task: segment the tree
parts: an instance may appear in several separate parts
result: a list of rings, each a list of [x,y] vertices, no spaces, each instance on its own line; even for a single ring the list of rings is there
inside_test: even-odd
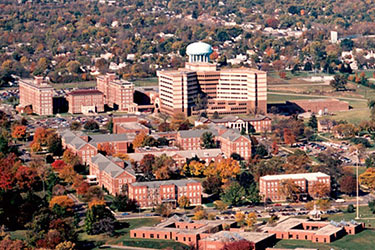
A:
[[[354,204],[349,204],[347,208],[347,212],[349,213],[353,213],[355,210],[354,206],[352,205]]]
[[[359,181],[361,185],[365,186],[370,189],[374,190],[375,188],[375,168],[374,168],[370,167],[372,168],[367,168],[366,171],[359,176]]]
[[[85,231],[89,234],[91,235],[103,233],[108,233],[113,234],[114,232],[114,225],[116,221],[112,213],[106,208],[105,204],[104,204],[100,202],[95,204],[92,203],[89,207],[86,213],[85,224]]]
[[[236,206],[237,205],[239,205],[243,203],[246,193],[244,188],[237,182],[232,182],[229,186],[224,189],[224,190],[220,195],[222,201],[228,204]]]
[[[147,136],[147,134],[143,132],[139,133],[139,134],[135,136],[134,140],[132,142],[133,148],[138,148],[142,146],[144,140]]]
[[[180,208],[185,208],[190,206],[190,202],[189,198],[185,196],[181,196],[180,198],[179,196],[178,203]]]
[[[245,224],[245,219],[246,217],[244,213],[242,212],[237,212],[235,215],[235,220],[237,224],[239,227],[243,227]]]
[[[318,128],[317,118],[316,118],[315,114],[312,114],[308,122],[308,126],[315,130]]]
[[[329,196],[330,192],[330,187],[328,183],[316,182],[312,185],[311,194],[312,194],[314,198],[323,198]]]
[[[74,201],[72,199],[65,195],[60,195],[62,196],[54,196],[49,203],[49,207],[52,208],[56,205],[58,205],[65,208],[70,209],[74,206]]]
[[[120,212],[130,211],[134,211],[137,209],[137,205],[135,200],[129,199],[127,195],[123,194],[119,194],[121,195],[116,195],[113,201],[113,207],[119,211]]]
[[[171,123],[171,128],[174,130],[186,130],[190,128],[191,126],[191,125],[187,119],[185,114],[181,112],[177,113],[176,113],[172,116]]]
[[[70,130],[76,131],[81,129],[82,126],[80,122],[76,121],[73,121],[70,125]]]
[[[202,176],[206,167],[205,163],[199,161],[193,160],[188,163],[185,163],[183,167],[183,174],[186,176]]]
[[[216,176],[209,176],[203,181],[202,186],[203,188],[205,193],[210,194],[218,195],[222,190],[221,187],[223,183],[222,182],[220,178]]]
[[[84,125],[84,129],[87,130],[93,131],[95,130],[99,130],[99,125],[95,120],[91,119],[92,120],[88,120]]]
[[[214,135],[210,132],[205,132],[201,135],[201,139],[200,137],[202,143],[201,144],[202,147],[206,149],[215,148],[216,146],[215,140],[214,139]]]
[[[62,159],[65,163],[71,165],[71,166],[75,166],[79,164],[80,164],[80,162],[79,157],[75,154],[70,149],[66,149],[63,154]]]
[[[350,195],[354,193],[356,189],[356,181],[354,176],[350,175],[345,175],[347,176],[344,176],[339,179],[340,191],[343,193]]]
[[[335,75],[333,80],[330,81],[330,86],[336,90],[337,91],[345,91],[346,89],[347,80],[345,76],[343,75]]]
[[[159,214],[164,217],[169,217],[172,212],[172,209],[171,204],[165,203],[161,203],[163,204],[158,205],[155,210],[156,213]]]
[[[252,227],[256,224],[257,220],[257,217],[255,213],[253,212],[252,212],[248,213],[248,214],[245,221],[248,227]]]
[[[251,250],[255,249],[254,243],[251,242],[244,239],[241,240],[235,241],[233,241],[228,243],[224,243],[226,244],[219,250]]]
[[[213,202],[215,209],[219,210],[220,212],[225,211],[228,207],[228,205],[224,202],[220,200],[217,200]]]
[[[216,111],[215,111],[212,116],[212,119],[220,119],[219,113]]]
[[[195,220],[202,220],[206,218],[207,218],[207,214],[205,210],[200,206],[198,207],[196,207],[193,218]]]
[[[287,180],[283,180],[281,183],[279,190],[279,194],[283,196],[288,200],[298,200],[299,196],[299,195],[301,192],[302,191],[300,186],[296,184],[293,180],[289,179]]]
[[[291,131],[290,129],[284,128],[284,140],[285,144],[287,144],[291,145],[296,142],[295,136]]]
[[[221,162],[216,162],[210,163],[208,167],[205,169],[204,174],[206,176],[216,176],[220,177],[222,182],[225,183],[231,179],[235,178],[240,172],[240,167],[239,162],[231,158],[226,159],[219,161]]]
[[[63,160],[58,160],[54,161],[51,165],[54,170],[59,172],[61,170],[67,165]]]
[[[61,138],[55,133],[52,133],[47,136],[47,142],[48,152],[52,153],[55,156],[61,156],[63,151]]]
[[[370,110],[371,116],[371,120],[374,121],[375,121],[375,100],[369,100],[368,102],[368,106]]]
[[[12,132],[12,137],[18,140],[25,139],[27,134],[26,133],[27,127],[22,125],[17,125],[13,127]]]

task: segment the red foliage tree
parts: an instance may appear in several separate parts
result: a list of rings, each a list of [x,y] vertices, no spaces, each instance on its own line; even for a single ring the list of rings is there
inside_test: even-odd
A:
[[[352,194],[355,192],[356,188],[356,182],[355,177],[351,175],[346,175],[348,176],[343,176],[343,177],[339,179],[340,191],[347,194]]]
[[[15,168],[18,163],[16,163],[16,156],[12,153],[3,158],[0,159],[0,189],[5,189],[5,190],[13,188],[15,183]]]
[[[289,144],[291,145],[296,142],[295,136],[294,135],[291,131],[290,129],[286,128],[284,128],[284,140],[285,144]]]
[[[279,20],[275,18],[268,18],[266,21],[266,25],[269,27],[271,27],[275,29],[277,28],[279,24]]]
[[[54,170],[58,171],[62,170],[65,166],[66,168],[66,163],[62,160],[58,160],[54,161],[51,165]]]
[[[231,243],[226,243],[223,248],[220,249],[222,250],[251,250],[255,249],[255,247],[254,243],[250,242],[246,240],[238,240],[240,241],[229,242]]]
[[[26,137],[26,133],[27,127],[22,125],[16,125],[18,126],[14,126],[12,130],[12,137],[16,139],[24,139]]]
[[[18,187],[22,189],[31,189],[38,179],[38,174],[36,171],[36,170],[26,166],[21,166],[17,168],[17,173],[16,171],[15,177],[17,184]]]

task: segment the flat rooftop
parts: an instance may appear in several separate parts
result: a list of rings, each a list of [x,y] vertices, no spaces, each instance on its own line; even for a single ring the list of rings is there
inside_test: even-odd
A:
[[[309,173],[291,174],[273,175],[268,175],[260,177],[260,179],[265,180],[276,180],[295,179],[305,179],[309,181],[316,181],[318,177],[319,178],[324,177],[329,177],[329,175],[319,172],[315,172],[317,173]]]
[[[104,94],[100,91],[96,89],[79,89],[77,90],[71,91],[71,92],[67,94],[70,95],[102,95]]]
[[[221,231],[219,232],[214,234],[210,236],[203,239],[205,241],[215,241],[228,242],[242,240],[244,239],[255,243],[255,244],[268,238],[274,235],[275,234],[256,232],[237,232],[225,231]]]
[[[21,79],[20,78],[19,83],[26,84],[32,87],[40,89],[53,89],[53,87],[44,80],[38,80],[41,82],[37,83],[39,82],[35,79]]]

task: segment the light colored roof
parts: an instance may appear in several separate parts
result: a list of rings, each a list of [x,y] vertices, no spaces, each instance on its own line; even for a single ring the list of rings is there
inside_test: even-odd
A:
[[[264,233],[258,232],[236,232],[220,231],[220,232],[213,234],[208,237],[203,239],[205,241],[213,241],[230,242],[237,241],[245,239],[251,242],[257,243],[270,237],[275,234]]]
[[[69,130],[67,130],[63,132],[62,131],[61,136],[64,140],[66,144],[72,145],[74,148],[79,149],[83,147],[83,146],[87,144],[87,142],[71,131]]]
[[[206,43],[199,41],[200,42],[195,42],[191,44],[188,45],[186,49],[186,54],[189,55],[201,55],[210,54],[213,52],[212,47],[212,46]]]
[[[315,235],[330,235],[334,234],[343,229],[342,227],[339,227],[329,224],[321,228],[315,232]]]
[[[273,175],[268,175],[260,177],[260,179],[265,180],[276,180],[295,179],[305,179],[309,181],[316,181],[318,177],[329,177],[329,175],[319,172],[315,172],[317,173],[309,173],[291,174]]]
[[[218,134],[217,130],[213,129],[199,129],[195,130],[183,130],[178,132],[181,138],[199,138],[206,132],[211,132],[214,136],[218,136]]]
[[[241,135],[241,134],[238,130],[232,129],[228,129],[226,132],[221,135],[221,137],[229,140],[230,141],[236,141],[238,138],[243,137],[247,139],[248,140],[250,139],[248,138],[247,138]]]
[[[210,157],[214,158],[218,156],[223,154],[222,150],[220,149],[203,149],[199,150],[188,150],[168,151],[157,151],[151,152],[133,153],[129,153],[128,155],[130,159],[132,159],[137,162],[141,161],[146,154],[151,154],[157,156],[161,156],[159,155],[165,154],[170,157],[172,157],[176,155],[178,155],[185,158],[192,158],[196,156],[201,159]]]
[[[131,175],[135,176],[135,171],[131,168],[131,164],[129,162],[125,162],[124,165],[126,166],[125,169],[122,168],[116,164],[108,158],[103,155],[99,153],[100,154],[98,154],[91,158],[92,163],[97,164],[100,170],[110,174],[111,177],[115,178],[121,174],[125,171]]]
[[[288,219],[279,223],[274,227],[270,227],[269,230],[270,231],[286,231],[290,230],[295,227],[307,221],[306,219],[305,219],[292,218]]]
[[[139,186],[137,187],[146,186],[149,188],[157,188],[161,186],[162,185],[168,185],[185,186],[191,183],[199,183],[201,182],[191,179],[182,179],[180,180],[171,180],[159,181],[141,182],[136,182],[129,185],[134,186]]]
[[[90,135],[89,138],[89,143],[93,145],[95,145],[98,143],[108,142],[123,141],[127,141],[131,142],[134,139],[135,135],[129,134],[100,134],[96,135]]]

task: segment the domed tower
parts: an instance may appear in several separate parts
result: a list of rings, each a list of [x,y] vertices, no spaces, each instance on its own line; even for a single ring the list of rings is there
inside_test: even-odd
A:
[[[212,51],[212,46],[206,43],[198,41],[187,46],[186,52],[189,57],[189,62],[192,63],[200,63],[204,62],[208,63],[210,54],[212,54],[213,50]]]

